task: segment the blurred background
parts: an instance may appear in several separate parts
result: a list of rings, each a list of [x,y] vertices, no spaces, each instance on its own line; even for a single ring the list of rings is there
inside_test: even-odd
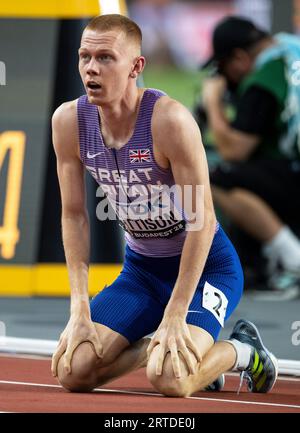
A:
[[[50,125],[52,113],[62,102],[77,98],[84,92],[77,69],[77,53],[82,31],[90,18],[101,13],[117,12],[127,14],[139,24],[143,32],[143,53],[148,61],[141,85],[163,90],[189,108],[200,125],[209,163],[213,165],[217,158],[212,137],[206,123],[205,115],[201,111],[201,83],[205,74],[199,67],[211,53],[211,36],[216,23],[228,14],[249,17],[263,28],[273,33],[280,31],[300,34],[300,0],[135,0],[121,1],[67,0],[58,1],[17,0],[12,3],[1,0],[0,5],[0,323],[0,332],[16,337],[57,339],[68,319],[69,289],[61,238],[60,221],[61,209],[55,158],[52,146]],[[124,246],[123,235],[117,223],[111,221],[99,222],[96,217],[96,206],[100,200],[96,196],[97,185],[89,175],[87,183],[92,238],[90,284],[90,294],[93,295],[117,276],[121,267]],[[265,304],[247,296],[237,311],[237,315],[254,319],[263,326],[265,335],[274,346],[280,340],[286,341],[279,348],[280,356],[299,360],[299,347],[291,343],[291,326],[299,317],[299,301]],[[282,323],[278,320],[284,309],[287,313]],[[217,210],[219,219],[226,225],[226,219]],[[246,291],[252,288],[248,285]]]

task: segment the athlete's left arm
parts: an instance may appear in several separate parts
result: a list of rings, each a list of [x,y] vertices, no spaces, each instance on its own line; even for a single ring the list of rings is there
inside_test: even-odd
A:
[[[182,253],[178,277],[168,304],[165,311],[163,320],[149,347],[149,355],[155,345],[161,344],[159,361],[157,367],[157,374],[161,374],[161,369],[166,352],[171,351],[174,360],[173,365],[175,376],[180,377],[178,350],[182,353],[190,369],[191,374],[195,372],[195,363],[191,360],[189,348],[200,362],[201,355],[198,348],[193,344],[186,322],[187,312],[205,265],[215,232],[216,220],[210,187],[207,161],[198,126],[189,111],[177,102],[166,97],[157,102],[154,113],[152,129],[153,135],[153,141],[163,156],[168,160],[172,170],[175,182],[181,189],[181,191],[187,190],[183,198],[184,209],[188,217],[194,220],[187,225],[188,230]],[[191,209],[195,217],[191,216]]]

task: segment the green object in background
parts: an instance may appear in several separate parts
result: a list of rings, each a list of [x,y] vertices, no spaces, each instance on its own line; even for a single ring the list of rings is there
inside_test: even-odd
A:
[[[200,75],[198,71],[194,71],[179,69],[173,66],[156,66],[146,65],[145,71],[143,72],[144,84],[145,87],[157,88],[167,93],[171,97],[177,100],[191,110],[195,102],[196,93],[199,88],[199,79]]]

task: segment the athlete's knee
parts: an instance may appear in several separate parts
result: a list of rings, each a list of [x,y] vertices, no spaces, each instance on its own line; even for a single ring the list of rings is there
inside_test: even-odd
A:
[[[97,356],[91,344],[87,342],[83,342],[74,351],[71,363],[71,372],[67,373],[64,368],[64,354],[60,359],[58,365],[58,379],[61,385],[66,389],[72,392],[88,392],[97,386],[97,368],[100,360]]]
[[[157,375],[156,372],[157,352],[154,349],[154,353],[151,355],[147,365],[147,375],[148,379],[155,389],[167,396],[172,397],[186,397],[190,395],[190,381],[189,374],[187,366],[185,362],[182,358],[180,354],[179,355],[180,360],[181,376],[179,379],[175,377],[171,357],[169,352],[164,361],[163,370],[161,375]]]

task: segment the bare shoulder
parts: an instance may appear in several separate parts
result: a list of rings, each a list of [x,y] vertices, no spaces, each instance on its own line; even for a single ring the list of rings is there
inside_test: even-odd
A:
[[[167,96],[163,96],[156,102],[154,109],[152,121],[152,132],[154,141],[160,143],[163,148],[168,147],[169,143],[172,143],[172,149],[176,150],[177,147],[187,147],[189,143],[196,145],[202,145],[200,130],[195,120],[189,110],[179,102]]]
[[[79,146],[78,122],[77,119],[77,99],[75,100],[69,101],[62,104],[56,109],[52,117],[52,121],[53,143],[56,153],[61,153],[65,150],[78,152]]]
[[[54,127],[58,127],[58,128],[63,125],[66,127],[74,126],[74,123],[77,123],[77,103],[78,99],[70,101],[65,102],[58,107],[53,114],[52,119],[52,123]]]
[[[173,99],[168,96],[162,96],[156,103],[154,109],[153,116],[155,125],[156,121],[166,123],[166,126],[171,125],[175,123],[180,126],[186,122],[194,121],[193,117],[186,107],[179,102]]]

